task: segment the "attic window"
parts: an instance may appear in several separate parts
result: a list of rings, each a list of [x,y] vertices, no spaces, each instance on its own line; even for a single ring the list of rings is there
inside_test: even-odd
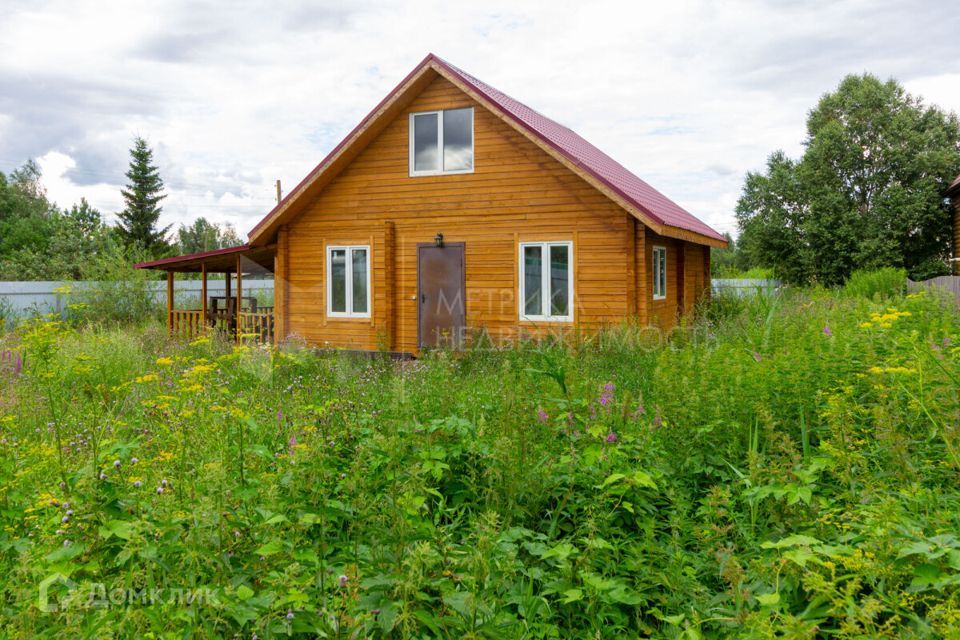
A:
[[[410,114],[409,170],[410,176],[436,175],[455,173],[469,173],[473,171],[473,107],[466,108],[416,113]]]

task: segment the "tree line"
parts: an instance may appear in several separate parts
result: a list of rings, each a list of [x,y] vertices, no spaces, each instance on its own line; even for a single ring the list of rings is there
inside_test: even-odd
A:
[[[921,98],[910,95],[896,80],[883,81],[870,74],[847,76],[835,91],[825,94],[808,114],[803,155],[795,160],[779,149],[770,155],[763,171],[748,173],[736,209],[739,235],[728,250],[714,254],[716,271],[734,273],[761,267],[789,283],[819,283],[829,286],[844,282],[854,270],[897,266],[918,280],[949,273],[951,211],[943,192],[960,171],[960,126],[957,115],[923,103]]]
[[[68,208],[60,208],[50,201],[42,184],[40,167],[31,159],[8,175],[0,171],[0,280],[51,280],[96,279],[107,268],[182,253],[191,253],[243,244],[231,225],[219,225],[200,217],[172,232],[172,226],[159,227],[164,191],[164,183],[154,162],[152,150],[144,139],[137,137],[130,151],[130,164],[126,174],[127,184],[121,192],[125,205],[114,224],[109,224],[101,213],[84,199]]]

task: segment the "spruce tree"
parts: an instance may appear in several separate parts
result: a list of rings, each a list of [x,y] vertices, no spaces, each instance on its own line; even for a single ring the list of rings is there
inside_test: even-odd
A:
[[[130,151],[131,159],[129,168],[125,175],[129,181],[126,189],[121,192],[126,204],[125,209],[118,214],[119,221],[118,230],[125,243],[129,246],[138,246],[153,254],[159,254],[168,248],[166,236],[171,226],[158,230],[157,225],[162,208],[158,205],[166,195],[162,193],[164,185],[157,168],[153,163],[153,153],[144,139],[138,136],[134,141],[134,146]]]

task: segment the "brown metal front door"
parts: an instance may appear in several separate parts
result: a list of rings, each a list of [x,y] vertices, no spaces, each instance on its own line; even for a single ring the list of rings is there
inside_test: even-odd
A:
[[[448,243],[440,247],[433,245],[418,245],[418,347],[423,348],[443,346],[456,349],[462,347],[465,330],[465,292],[464,243]]]

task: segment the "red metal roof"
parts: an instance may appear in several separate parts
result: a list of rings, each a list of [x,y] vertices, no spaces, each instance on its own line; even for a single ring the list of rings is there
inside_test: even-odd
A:
[[[283,208],[289,200],[296,198],[302,189],[318,175],[329,159],[333,158],[374,116],[408,81],[432,63],[463,83],[489,102],[517,125],[527,131],[647,215],[655,223],[685,230],[724,242],[723,236],[665,196],[603,152],[570,129],[552,120],[431,53],[342,141],[330,153],[319,165],[248,233],[251,238],[270,221],[275,212]]]
[[[252,247],[246,244],[237,246],[171,257],[135,264],[135,268],[164,270],[176,272],[200,272],[205,268],[210,273],[232,273],[236,271],[237,265],[237,257],[241,257],[241,268],[244,273],[263,273],[272,271],[275,252],[275,245],[268,245],[261,247]]]
[[[237,246],[195,253],[169,257],[135,264],[134,267],[139,269],[156,268],[178,263],[230,254],[241,253],[251,249],[249,245],[244,244]]]
[[[573,131],[512,98],[451,64],[431,54],[436,62],[465,82],[525,128],[561,153],[569,160],[592,175],[646,213],[658,223],[680,228],[724,241],[723,236],[678,205]]]

